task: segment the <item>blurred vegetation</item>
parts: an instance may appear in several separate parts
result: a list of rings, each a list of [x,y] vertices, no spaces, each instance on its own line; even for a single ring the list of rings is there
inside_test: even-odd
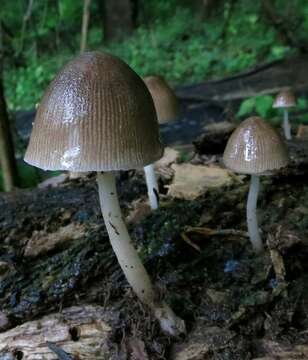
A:
[[[101,8],[104,0],[92,0],[91,5],[87,49],[92,50],[105,50],[121,57],[140,75],[161,74],[174,85],[197,82],[220,78],[242,71],[262,63],[301,53],[308,53],[308,43],[306,35],[308,31],[308,2],[304,0],[294,0],[290,3],[283,0],[225,0],[207,1],[215,4],[209,13],[203,13],[200,9],[201,0],[134,0],[138,7],[134,30],[122,40],[107,42],[105,38],[103,19]],[[4,81],[6,98],[10,111],[33,109],[40,99],[45,88],[64,63],[79,53],[83,7],[83,0],[1,0],[0,25],[4,64]],[[280,112],[272,109],[273,97],[267,95],[249,98],[242,102],[237,117],[240,119],[251,114],[257,114],[269,119],[274,125],[281,122]],[[37,180],[39,173],[23,164],[19,164],[19,173],[23,186],[32,186]],[[299,101],[300,121],[308,123],[307,100],[302,97]]]
[[[295,0],[286,4],[285,0],[272,1],[279,21],[285,20],[285,26],[289,26],[293,31],[291,39],[285,39],[264,14],[264,1],[230,0],[220,2],[211,14],[204,19],[191,4],[195,1],[157,0],[139,0],[138,25],[131,36],[122,41],[105,44],[102,23],[98,1],[92,1],[88,45],[88,49],[102,49],[107,50],[119,56],[129,63],[141,76],[156,73],[162,74],[173,84],[188,83],[226,76],[260,63],[280,58],[302,50],[300,44],[305,41],[308,28],[308,2],[304,0]],[[44,89],[61,66],[79,51],[80,33],[82,17],[82,1],[68,0],[46,1],[33,1],[31,9],[29,9],[30,2],[25,0],[2,0],[1,5],[0,20],[3,25],[6,55],[5,82],[7,100],[10,109],[31,109],[38,102]]]

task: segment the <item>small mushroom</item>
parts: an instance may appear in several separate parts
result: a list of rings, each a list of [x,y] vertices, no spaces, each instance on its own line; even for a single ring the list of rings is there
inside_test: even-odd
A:
[[[292,136],[291,135],[291,126],[289,121],[289,117],[288,108],[296,106],[296,101],[295,96],[292,91],[289,89],[288,90],[284,90],[279,93],[277,95],[273,104],[273,108],[282,108],[284,112],[283,124],[283,128],[285,137],[287,140],[291,140]]]
[[[157,114],[158,122],[162,124],[168,123],[174,121],[178,117],[179,113],[179,103],[177,98],[174,92],[170,87],[163,77],[155,75],[156,76],[149,76],[144,78],[144,81],[153,99],[155,108]]]
[[[174,121],[178,117],[179,113],[179,105],[178,100],[175,94],[164,79],[163,77],[159,76],[149,76],[143,79],[153,99],[156,112],[159,124],[165,124]],[[144,168],[148,191],[150,205],[153,210],[158,208],[159,204],[158,199],[159,190],[157,180],[155,173],[153,164],[146,165]]]
[[[69,62],[59,73],[50,85],[44,95],[37,112],[29,144],[25,156],[25,161],[32,165],[47,170],[65,170],[77,172],[96,171],[99,195],[102,212],[112,247],[127,280],[141,301],[150,307],[159,321],[162,329],[170,335],[177,335],[185,330],[184,322],[176,316],[169,306],[162,300],[158,299],[149,277],[132,242],[121,213],[113,171],[137,168],[153,163],[161,157],[163,149],[159,139],[158,125],[152,99],[144,83],[130,67],[118,58],[108,54],[96,52],[89,52],[81,55]]]
[[[235,172],[242,174],[247,174],[251,175],[251,180],[247,203],[247,223],[250,240],[255,251],[258,253],[263,251],[263,244],[259,233],[256,209],[260,182],[260,175],[267,175],[274,171],[286,166],[288,162],[288,157],[287,150],[281,138],[275,129],[258,117],[250,117],[240,124],[232,134],[228,141],[223,155],[223,159],[225,166]]]

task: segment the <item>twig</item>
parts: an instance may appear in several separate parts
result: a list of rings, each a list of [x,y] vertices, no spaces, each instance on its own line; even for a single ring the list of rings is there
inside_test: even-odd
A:
[[[180,234],[182,238],[185,242],[191,246],[196,250],[200,252],[201,250],[199,246],[192,242],[189,238],[185,233],[186,232],[183,232]]]
[[[48,342],[46,343],[48,347],[51,351],[52,351],[57,355],[59,360],[74,360],[74,358],[63,350],[53,343],[52,342]]]
[[[21,32],[20,43],[19,48],[17,52],[19,54],[22,52],[24,43],[24,37],[26,30],[27,22],[28,22],[30,18],[32,13],[33,5],[34,0],[29,0],[26,12],[24,15],[23,20]]]
[[[248,237],[248,233],[245,231],[238,230],[234,229],[219,229],[217,230],[204,227],[188,227],[185,229],[185,233],[195,233],[200,234],[207,237],[210,236],[214,236],[219,235],[224,236],[228,235],[244,237]]]

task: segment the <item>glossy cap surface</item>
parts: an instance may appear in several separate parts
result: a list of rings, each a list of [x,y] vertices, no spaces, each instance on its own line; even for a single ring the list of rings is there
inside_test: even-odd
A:
[[[150,76],[143,79],[148,88],[152,96],[154,102],[159,124],[167,123],[173,121],[178,117],[179,113],[179,105],[178,100],[174,92],[163,78],[159,76]]]
[[[279,169],[287,165],[288,161],[288,157],[287,150],[280,136],[273,127],[258,117],[251,117],[241,123],[232,134],[229,139],[223,156],[223,160],[226,167],[236,172],[244,174],[260,174]]]
[[[291,90],[283,90],[277,95],[274,101],[273,108],[285,108],[292,107],[296,106],[296,101],[295,96]]]
[[[158,124],[153,102],[150,94],[141,78],[125,63],[112,55],[96,52],[82,54],[68,63],[58,74],[46,91],[38,108],[28,148],[24,160],[30,164],[46,170],[93,171],[123,170],[142,167],[157,160],[162,156],[163,148],[159,138]]]

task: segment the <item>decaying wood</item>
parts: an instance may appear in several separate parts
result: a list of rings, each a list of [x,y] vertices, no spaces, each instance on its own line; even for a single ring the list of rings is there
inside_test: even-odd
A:
[[[109,348],[108,344],[108,340],[112,332],[112,328],[105,319],[107,318],[106,313],[102,307],[98,306],[85,305],[85,306],[67,308],[60,312],[51,314],[35,321],[27,322],[6,332],[0,333],[0,359],[15,359],[31,360],[35,359],[40,360],[55,360],[59,358],[51,349],[48,342],[55,345],[73,358],[81,360],[112,359],[112,352]]]
[[[259,66],[251,70],[219,80],[205,82],[195,85],[185,86],[177,89],[176,93],[180,98],[213,101],[230,101],[265,94],[273,94],[286,87],[292,87],[295,91],[300,90],[308,89],[308,80],[306,76],[306,71],[308,59],[307,55],[302,56],[276,61],[271,63]]]
[[[24,250],[24,257],[34,257],[45,254],[54,249],[58,247],[63,246],[67,242],[76,240],[85,236],[85,226],[80,225],[72,223],[65,226],[61,227],[54,232],[48,233],[44,230],[38,231],[33,232],[30,239],[28,240]]]
[[[303,360],[308,359],[308,344],[289,345],[285,345],[272,341],[263,341],[262,344],[263,350],[266,355],[260,357],[256,357],[252,360],[299,360]]]
[[[208,189],[233,184],[233,177],[231,177],[229,171],[220,167],[216,166],[192,165],[194,164],[183,163],[185,164],[174,164],[170,167],[174,170],[174,177],[172,183],[166,187],[168,187],[168,193],[169,197],[189,200],[193,200],[205,193]]]
[[[242,350],[237,349],[237,343],[241,341],[240,337],[236,336],[234,332],[215,326],[210,326],[208,327],[202,326],[202,321],[199,320],[196,327],[191,332],[185,342],[174,346],[171,358],[173,360],[207,360],[216,359],[215,352],[219,353],[222,357],[216,357],[221,359],[228,358],[245,360],[249,360],[249,352],[244,353]],[[230,356],[226,356],[227,353]]]

